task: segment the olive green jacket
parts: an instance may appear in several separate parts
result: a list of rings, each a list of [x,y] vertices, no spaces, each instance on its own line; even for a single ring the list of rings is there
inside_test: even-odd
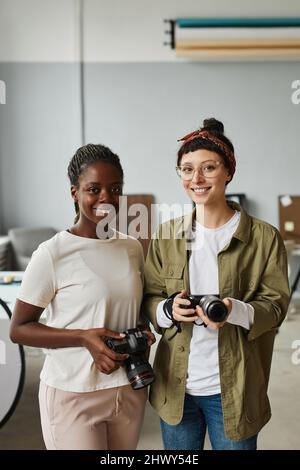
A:
[[[239,225],[230,242],[218,255],[219,291],[221,298],[230,297],[249,303],[254,307],[254,322],[249,332],[242,327],[227,323],[219,330],[218,341],[220,380],[225,432],[231,440],[241,440],[257,433],[271,417],[270,407],[267,392],[275,334],[278,326],[282,323],[288,307],[289,297],[286,251],[280,235],[276,229],[265,222],[251,217],[235,203],[229,203],[234,208],[241,211],[241,215]],[[150,402],[162,419],[171,424],[178,424],[182,419],[190,344],[193,327],[193,323],[182,323],[182,331],[169,341],[174,332],[174,327],[163,329],[158,326],[156,320],[156,309],[159,302],[168,296],[183,289],[189,290],[188,262],[192,215],[173,220],[161,225],[155,239],[151,241],[146,262],[145,277],[145,296],[143,306],[143,312],[153,325],[156,331],[162,335],[158,345],[154,363],[155,380],[150,390]]]

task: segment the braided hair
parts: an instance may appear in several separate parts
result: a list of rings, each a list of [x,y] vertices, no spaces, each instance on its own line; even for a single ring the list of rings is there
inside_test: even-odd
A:
[[[114,166],[119,170],[122,180],[124,176],[123,170],[118,155],[114,154],[109,148],[103,145],[99,144],[87,144],[87,145],[80,147],[75,153],[70,162],[68,166],[68,175],[70,182],[72,186],[79,187],[79,178],[81,174],[85,171],[88,166],[96,162],[101,162],[108,163]],[[74,202],[75,209],[76,215],[74,223],[78,222],[80,216],[80,212],[78,203]]]

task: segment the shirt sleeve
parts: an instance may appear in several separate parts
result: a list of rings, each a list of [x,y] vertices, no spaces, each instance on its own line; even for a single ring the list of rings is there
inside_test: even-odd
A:
[[[254,322],[254,309],[252,305],[236,299],[230,298],[232,305],[232,309],[228,317],[227,322],[235,325],[240,326],[250,331],[250,329]]]
[[[18,299],[22,301],[39,307],[46,308],[55,295],[56,291],[55,282],[55,278],[52,259],[50,254],[47,248],[41,245],[34,253],[26,269],[18,295]]]
[[[166,316],[163,310],[163,306],[165,302],[165,300],[164,300],[160,302],[159,302],[156,309],[156,317],[157,323],[160,327],[165,328],[170,328],[173,324],[171,320]]]

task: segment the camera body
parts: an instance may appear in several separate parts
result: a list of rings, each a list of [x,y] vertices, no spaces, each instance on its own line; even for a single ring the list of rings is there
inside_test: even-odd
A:
[[[226,318],[228,314],[228,311],[226,306],[220,298],[216,295],[189,295],[187,296],[181,297],[190,301],[192,303],[189,305],[181,305],[180,308],[189,309],[195,309],[198,304],[202,309],[204,313],[211,321],[216,322],[223,322]]]
[[[153,370],[146,357],[145,354],[148,347],[147,342],[147,335],[137,328],[135,328],[124,331],[125,337],[119,340],[120,339],[107,338],[106,344],[114,351],[121,354],[129,354],[129,357],[125,361],[125,367],[128,379],[133,389],[137,390],[145,387],[154,381],[155,377],[154,376]]]

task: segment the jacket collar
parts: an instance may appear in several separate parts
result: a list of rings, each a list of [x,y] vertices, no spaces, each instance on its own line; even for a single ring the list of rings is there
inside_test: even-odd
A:
[[[233,209],[238,211],[241,213],[240,220],[239,224],[233,236],[234,237],[247,244],[250,238],[251,226],[251,218],[243,208],[238,204],[232,201],[227,201],[228,205]],[[192,241],[195,235],[193,229],[195,221],[196,213],[196,208],[194,208],[192,212],[188,214],[177,219],[177,226],[175,230],[176,236],[179,238],[184,238],[188,241]]]
[[[239,210],[241,214],[239,224],[233,236],[234,237],[245,243],[249,242],[251,232],[252,220],[251,218],[245,210],[238,204],[232,201],[228,201],[229,206],[233,208],[235,210]]]

